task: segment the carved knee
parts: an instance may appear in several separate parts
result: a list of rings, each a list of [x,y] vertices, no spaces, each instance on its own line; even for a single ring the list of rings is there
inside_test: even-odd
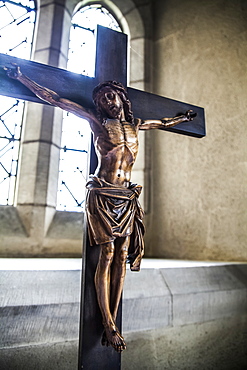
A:
[[[114,247],[113,243],[111,244],[102,245],[102,251],[101,258],[102,258],[107,262],[112,262],[114,255]]]
[[[123,248],[120,253],[119,256],[119,262],[124,264],[124,262],[125,264],[127,259],[128,253],[128,248]]]

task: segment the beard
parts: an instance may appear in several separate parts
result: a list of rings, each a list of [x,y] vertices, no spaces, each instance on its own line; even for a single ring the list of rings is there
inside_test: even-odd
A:
[[[123,106],[121,106],[111,105],[105,109],[104,110],[104,116],[106,116],[108,118],[118,118],[121,113],[121,112],[123,108]]]

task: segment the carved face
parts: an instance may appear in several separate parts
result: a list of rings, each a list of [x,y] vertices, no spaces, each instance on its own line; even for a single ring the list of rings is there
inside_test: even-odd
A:
[[[123,109],[123,105],[122,101],[117,92],[112,89],[108,88],[103,88],[99,93],[98,99],[97,100],[97,104],[102,112],[104,112],[107,118],[120,118],[120,115]]]

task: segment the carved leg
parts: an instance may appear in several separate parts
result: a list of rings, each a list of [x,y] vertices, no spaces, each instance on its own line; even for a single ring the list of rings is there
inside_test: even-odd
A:
[[[95,278],[95,284],[98,302],[102,314],[103,320],[103,324],[105,328],[105,334],[106,340],[101,344],[110,345],[117,351],[120,352],[125,348],[125,344],[123,339],[116,326],[110,310],[110,298],[111,294],[110,290],[111,272],[111,266],[113,261],[114,255],[114,243],[107,243],[102,245],[101,246],[101,251],[98,264],[96,271]]]
[[[128,252],[130,237],[118,238],[115,242],[115,249],[114,258],[111,270],[111,296],[110,305],[111,311],[114,321],[116,320],[119,304],[121,298],[126,272],[126,263]]]
[[[121,298],[124,282],[126,271],[126,263],[130,238],[125,236],[124,238],[120,238],[116,239],[115,244],[115,249],[113,261],[111,268],[110,292],[111,293],[110,298],[110,308],[111,312],[114,322],[116,322],[117,315],[119,304]],[[106,334],[104,331],[102,339],[102,345],[109,345],[107,342]],[[121,350],[127,349],[125,344],[123,336],[123,344]]]

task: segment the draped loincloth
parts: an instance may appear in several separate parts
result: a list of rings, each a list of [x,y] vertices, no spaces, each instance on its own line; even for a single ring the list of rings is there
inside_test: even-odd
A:
[[[145,230],[143,223],[143,219],[144,213],[140,205],[138,198],[142,189],[141,185],[132,184],[127,188],[113,185],[102,180],[95,176],[91,176],[86,186],[88,190],[86,201],[86,210],[88,226],[88,230],[90,245],[97,245],[111,242],[120,237],[130,236],[130,243],[128,251],[128,260],[132,271],[139,271],[142,257],[144,253],[144,243],[143,238]]]

